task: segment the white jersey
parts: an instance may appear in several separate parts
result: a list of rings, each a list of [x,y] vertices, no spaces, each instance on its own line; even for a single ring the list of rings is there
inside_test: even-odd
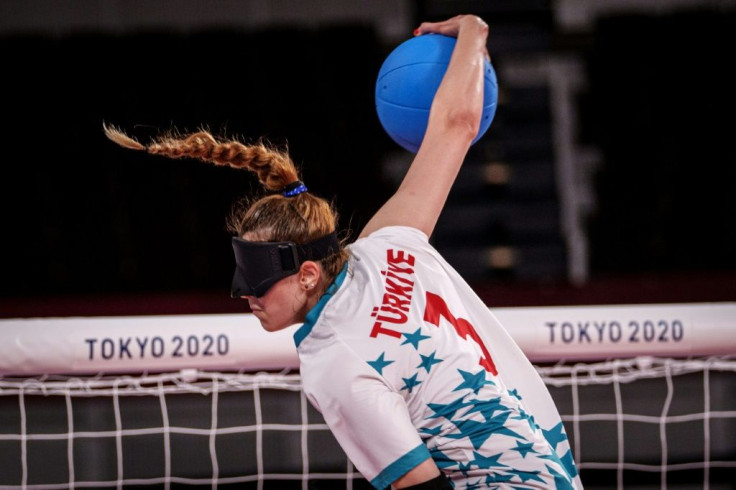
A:
[[[383,228],[351,245],[349,263],[294,335],[298,351],[304,390],[311,403],[322,413],[330,429],[356,468],[377,488],[384,488],[430,456],[457,489],[491,486],[497,488],[582,488],[561,419],[545,385],[532,365],[482,301],[417,229],[396,226]]]

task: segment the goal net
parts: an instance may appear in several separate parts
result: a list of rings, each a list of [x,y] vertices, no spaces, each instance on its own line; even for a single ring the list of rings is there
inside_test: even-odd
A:
[[[279,333],[265,333],[251,315],[184,315],[139,317],[45,318],[0,320],[0,488],[23,489],[157,487],[166,488],[193,486],[252,488],[353,489],[371,488],[347,459],[318,412],[313,409],[302,392],[291,328]],[[736,303],[534,308],[499,308],[493,310],[535,365],[557,402],[585,488],[732,488],[736,472]]]

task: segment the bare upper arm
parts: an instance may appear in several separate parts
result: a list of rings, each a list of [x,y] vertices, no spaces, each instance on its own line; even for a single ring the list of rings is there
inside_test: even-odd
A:
[[[468,136],[456,130],[442,133],[433,138],[428,134],[424,144],[420,148],[399,188],[369,221],[361,233],[361,238],[382,227],[395,225],[410,226],[420,230],[430,237],[471,142]]]

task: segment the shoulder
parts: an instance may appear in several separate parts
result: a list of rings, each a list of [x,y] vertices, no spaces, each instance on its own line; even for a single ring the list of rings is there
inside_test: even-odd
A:
[[[358,240],[349,246],[351,250],[360,249],[367,247],[385,244],[387,243],[396,245],[403,244],[412,244],[422,246],[429,243],[429,237],[422,231],[416,228],[407,226],[387,226],[381,228]]]
[[[353,261],[355,272],[371,275],[380,274],[392,263],[396,264],[408,261],[413,265],[414,258],[427,257],[435,253],[426,234],[417,228],[405,226],[387,226],[379,229],[359,239],[348,247]]]

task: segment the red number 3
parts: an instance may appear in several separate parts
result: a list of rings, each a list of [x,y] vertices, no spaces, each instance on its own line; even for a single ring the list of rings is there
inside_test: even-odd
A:
[[[497,376],[497,370],[490,354],[472,324],[462,318],[457,318],[450,312],[446,303],[441,297],[428,291],[426,294],[426,306],[424,316],[424,320],[438,327],[440,326],[440,317],[444,317],[454,328],[458,335],[463,339],[470,337],[480,348],[483,353],[479,363],[485,370]]]

